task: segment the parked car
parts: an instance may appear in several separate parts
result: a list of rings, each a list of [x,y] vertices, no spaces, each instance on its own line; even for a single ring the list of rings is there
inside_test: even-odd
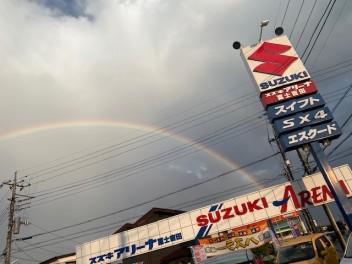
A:
[[[336,249],[330,240],[322,233],[313,234],[290,239],[281,242],[280,248],[277,255],[277,264],[299,263],[300,264],[306,263],[307,264],[338,264],[340,260],[338,253]]]
[[[259,264],[263,263],[260,258],[256,257],[250,249],[246,249],[242,250],[237,250],[233,252],[223,254],[218,256],[212,257],[202,262],[199,263],[202,264]]]
[[[340,263],[343,264],[345,264],[352,263],[352,233],[351,233],[348,238],[345,251],[343,255],[343,258],[342,258]]]

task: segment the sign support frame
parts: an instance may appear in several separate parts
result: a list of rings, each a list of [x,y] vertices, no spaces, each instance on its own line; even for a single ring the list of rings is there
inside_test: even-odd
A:
[[[312,154],[329,188],[332,193],[336,203],[350,230],[352,230],[352,206],[345,194],[343,189],[339,183],[335,174],[329,163],[327,158],[319,142],[311,142],[309,145]]]

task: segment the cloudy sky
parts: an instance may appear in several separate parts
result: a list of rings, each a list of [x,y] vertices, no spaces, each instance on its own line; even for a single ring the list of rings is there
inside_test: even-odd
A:
[[[34,237],[13,243],[13,259],[20,259],[20,263],[38,263],[58,255],[74,252],[76,245],[111,234],[124,223],[133,221],[153,207],[189,210],[285,181],[282,159],[274,154],[277,147],[267,141],[273,135],[252,83],[237,50],[232,49],[232,43],[236,40],[247,46],[259,40],[260,21],[268,19],[270,24],[263,29],[263,39],[273,38],[276,26],[282,26],[316,82],[330,109],[337,107],[333,115],[343,129],[344,135],[327,149],[332,166],[351,163],[351,119],[351,92],[347,93],[351,81],[352,3],[344,0],[331,1],[325,0],[316,1],[176,0],[165,1],[121,0],[2,0],[0,4],[0,122],[1,182],[12,181],[16,171],[18,179],[25,188],[18,192],[22,195],[16,215],[31,222],[14,238]],[[10,188],[5,183],[0,190],[0,232],[2,238],[6,237]],[[304,174],[294,151],[289,154],[297,178]],[[327,223],[326,216],[316,219],[321,223]],[[1,238],[0,247],[5,248],[5,239]],[[342,218],[335,209],[337,219]],[[34,198],[25,201],[26,195]]]

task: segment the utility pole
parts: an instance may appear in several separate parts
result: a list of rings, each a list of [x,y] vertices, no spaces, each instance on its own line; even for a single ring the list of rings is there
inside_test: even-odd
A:
[[[4,264],[11,264],[11,259],[10,261],[11,255],[11,247],[12,237],[14,222],[14,217],[16,198],[16,188],[19,187],[22,189],[25,187],[29,186],[29,184],[27,185],[22,184],[23,182],[22,180],[20,185],[17,182],[17,172],[15,172],[14,179],[12,183],[10,181],[2,183],[2,185],[4,184],[9,185],[12,190],[12,194],[10,199],[9,216],[8,229],[6,243],[5,255]]]
[[[10,264],[11,242],[12,238],[13,222],[13,218],[14,214],[16,193],[17,179],[17,172],[15,172],[14,180],[12,186],[12,193],[10,201],[10,208],[9,217],[8,228],[6,244],[6,251],[4,264]]]
[[[291,165],[289,160],[287,157],[286,153],[284,152],[278,139],[275,135],[274,137],[269,140],[269,142],[275,142],[279,149],[279,151],[285,164],[287,173],[287,178],[290,182],[291,181],[295,180],[293,174]],[[312,217],[308,209],[303,209],[301,212],[308,226],[308,229],[312,231],[313,233],[317,233],[317,230]]]

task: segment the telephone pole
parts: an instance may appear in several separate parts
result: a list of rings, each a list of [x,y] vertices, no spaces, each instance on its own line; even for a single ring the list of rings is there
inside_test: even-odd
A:
[[[286,166],[287,176],[288,181],[292,181],[295,180],[293,174],[291,165],[289,160],[287,157],[286,153],[284,152],[278,139],[275,135],[274,137],[269,140],[269,142],[275,142],[283,159]],[[317,230],[312,217],[308,209],[302,209],[301,211],[304,218],[308,226],[308,229],[314,233],[317,233]]]
[[[15,172],[14,178],[13,182],[9,181],[7,182],[3,182],[2,185],[7,184],[5,185],[9,185],[12,190],[11,198],[9,199],[10,201],[9,213],[8,230],[7,234],[6,243],[5,255],[4,264],[11,264],[11,259],[10,261],[11,255],[11,246],[13,230],[14,222],[14,217],[16,198],[16,188],[19,187],[22,189],[29,186],[29,184],[24,185],[22,180],[20,183],[17,183],[17,172]]]

